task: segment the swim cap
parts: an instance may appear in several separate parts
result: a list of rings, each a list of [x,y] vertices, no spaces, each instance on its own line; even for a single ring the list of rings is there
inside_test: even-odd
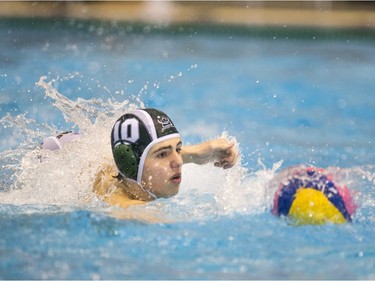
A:
[[[79,138],[81,136],[80,133],[69,131],[65,131],[67,132],[63,132],[56,136],[50,136],[43,140],[42,145],[41,143],[41,148],[48,150],[58,150],[62,148],[65,143],[72,141]]]
[[[126,178],[136,181],[139,185],[141,183],[144,163],[149,150],[156,144],[172,138],[180,137],[179,133],[170,118],[162,111],[151,108],[140,109],[129,112],[120,117],[114,124],[111,135],[111,141],[112,151],[116,165],[120,174]]]
[[[327,173],[322,169],[310,167],[301,167],[295,168],[294,166],[289,172],[285,178],[278,179],[279,183],[279,188],[275,193],[273,209],[273,213],[279,216],[287,216],[293,220],[296,224],[323,224],[327,222],[340,224],[350,222],[355,209],[352,199],[346,186],[339,186],[334,180],[333,176]]]

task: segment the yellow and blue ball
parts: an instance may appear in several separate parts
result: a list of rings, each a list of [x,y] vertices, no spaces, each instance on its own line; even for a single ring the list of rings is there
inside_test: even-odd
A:
[[[352,217],[355,207],[349,192],[346,186],[338,186],[331,175],[327,174],[324,170],[312,167],[301,167],[295,170],[284,179],[280,181],[278,190],[276,191],[274,199],[273,213],[279,216],[283,216],[287,217],[296,224],[319,224],[330,223],[341,224],[352,221]]]

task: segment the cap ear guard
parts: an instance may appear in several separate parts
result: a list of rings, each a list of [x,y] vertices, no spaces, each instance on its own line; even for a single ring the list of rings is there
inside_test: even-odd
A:
[[[137,180],[138,168],[138,158],[134,152],[130,145],[124,144],[117,144],[113,149],[113,153],[114,159],[119,171],[124,177],[132,179],[136,181]]]

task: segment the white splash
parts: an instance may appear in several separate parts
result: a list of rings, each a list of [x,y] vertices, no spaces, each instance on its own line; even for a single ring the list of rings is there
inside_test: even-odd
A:
[[[126,99],[120,103],[113,100],[85,99],[70,100],[59,92],[54,85],[67,79],[73,79],[79,74],[74,74],[65,78],[52,80],[48,82],[46,77],[41,77],[36,84],[44,90],[45,96],[51,99],[54,106],[62,112],[66,121],[75,124],[82,137],[66,144],[58,151],[50,151],[41,149],[39,145],[44,138],[59,133],[54,126],[40,125],[22,115],[14,117],[8,115],[0,121],[2,125],[14,129],[14,133],[26,137],[16,149],[1,152],[3,169],[2,170],[3,180],[1,188],[0,204],[12,204],[17,205],[32,204],[40,206],[46,205],[92,207],[104,208],[106,205],[98,200],[92,191],[92,184],[98,170],[104,165],[113,163],[110,146],[110,134],[113,122],[127,110],[145,106],[138,96],[135,104]],[[175,216],[176,213],[187,215],[191,218],[199,218],[203,219],[208,216],[218,216],[241,212],[250,213],[262,211],[266,208],[266,202],[265,183],[275,174],[275,167],[271,170],[264,169],[250,176],[239,160],[237,165],[233,168],[228,170],[219,169],[210,164],[200,166],[192,164],[183,166],[183,181],[180,194],[174,198],[159,200],[145,206],[137,207],[146,210],[156,210],[166,215],[173,213],[174,219],[182,216]],[[229,138],[238,145],[235,138],[231,138],[224,132],[221,136]]]
[[[22,115],[14,117],[8,115],[0,120],[0,124],[9,128],[14,128],[14,133],[25,138],[15,150],[11,149],[1,152],[2,177],[0,204],[13,204],[17,205],[30,204],[42,204],[78,206],[89,206],[93,204],[98,204],[96,199],[91,190],[92,183],[97,172],[102,166],[111,161],[110,138],[111,127],[115,120],[126,111],[135,108],[144,106],[143,103],[135,104],[126,100],[120,103],[112,100],[105,102],[99,99],[93,99],[87,100],[80,98],[74,101],[59,93],[53,85],[57,80],[46,81],[46,77],[41,77],[36,84],[45,90],[45,95],[53,100],[53,105],[63,113],[66,121],[74,123],[82,135],[79,139],[66,144],[58,151],[49,151],[41,149],[39,145],[44,138],[59,133],[54,126],[40,125]]]
[[[45,91],[45,95],[53,101],[53,105],[62,112],[66,121],[75,124],[82,137],[64,145],[60,151],[43,151],[39,146],[43,138],[59,133],[55,126],[37,123],[23,114],[13,117],[8,114],[0,120],[0,126],[6,129],[12,130],[12,142],[19,142],[18,148],[0,152],[1,161],[0,182],[0,204],[49,206],[47,205],[90,208],[114,214],[112,209],[96,198],[92,191],[92,184],[98,169],[109,163],[113,164],[110,145],[110,134],[114,121],[126,111],[145,106],[140,98],[118,102],[111,99],[104,101],[100,99],[83,99],[71,100],[59,93],[54,84],[62,79],[48,81],[43,76],[36,84]],[[274,190],[269,188],[269,183],[275,176],[282,165],[282,161],[275,163],[270,170],[259,162],[260,170],[251,173],[241,165],[241,158],[232,169],[225,170],[214,167],[212,163],[201,166],[193,164],[183,165],[183,181],[179,195],[172,198],[158,200],[143,206],[132,207],[124,217],[132,217],[137,211],[161,215],[162,219],[169,217],[173,220],[206,220],[213,217],[228,216],[235,214],[255,214],[268,211],[272,203]],[[374,206],[373,188],[375,175],[374,166],[337,170],[349,185],[370,183],[368,192],[358,192],[363,204],[370,209]],[[231,138],[224,132],[223,137],[228,137],[238,145],[235,138]],[[72,76],[64,79],[73,79],[76,75]]]

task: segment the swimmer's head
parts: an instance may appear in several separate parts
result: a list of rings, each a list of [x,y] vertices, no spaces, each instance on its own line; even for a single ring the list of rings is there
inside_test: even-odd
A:
[[[180,136],[175,126],[169,117],[162,111],[150,108],[145,109],[140,109],[129,112],[120,117],[114,124],[111,135],[111,143],[113,156],[119,173],[125,178],[135,181],[141,185],[144,164],[149,150],[155,145],[161,142],[174,138],[179,138]]]

